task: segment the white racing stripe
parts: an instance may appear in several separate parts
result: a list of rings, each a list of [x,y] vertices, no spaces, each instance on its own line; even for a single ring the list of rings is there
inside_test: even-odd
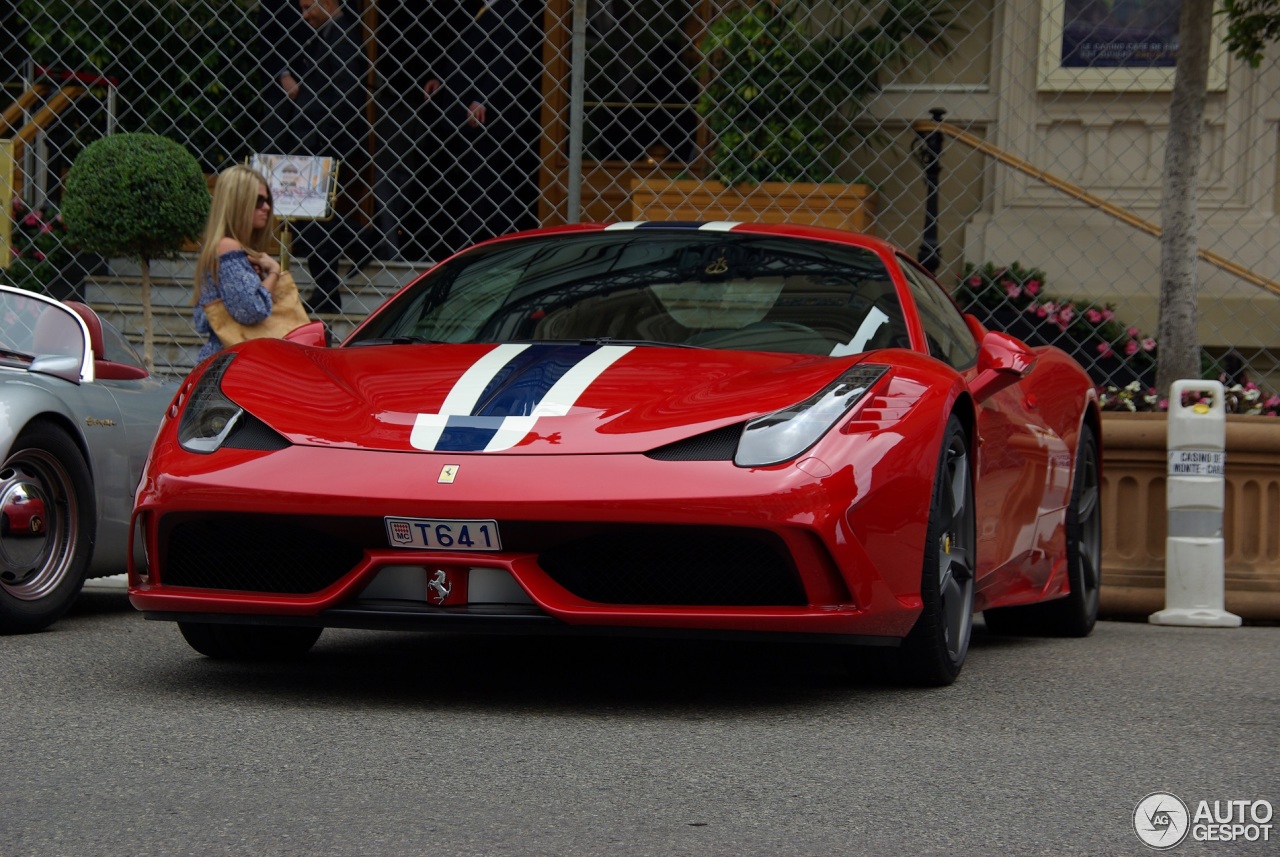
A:
[[[450,416],[467,416],[474,410],[480,396],[496,375],[513,359],[527,348],[529,344],[502,344],[483,356],[460,377],[448,394],[438,414],[418,414],[411,434],[410,443],[415,449],[434,450],[446,426]]]
[[[548,391],[535,407],[532,415],[505,417],[498,431],[485,448],[487,452],[504,450],[513,447],[532,430],[538,418],[564,416],[587,388],[611,365],[635,347],[631,346],[602,346],[567,371]]]

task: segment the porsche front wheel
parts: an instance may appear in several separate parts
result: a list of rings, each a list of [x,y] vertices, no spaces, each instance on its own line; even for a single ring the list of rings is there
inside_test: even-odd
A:
[[[277,660],[300,657],[310,650],[321,634],[322,628],[178,622],[179,629],[187,643],[198,652],[211,658],[234,660]]]
[[[1101,558],[1100,460],[1097,440],[1092,427],[1084,425],[1077,450],[1075,472],[1066,520],[1067,558],[1069,591],[1065,597],[1037,604],[988,610],[983,613],[988,630],[998,634],[1043,635],[1082,637],[1089,635],[1095,626],[1099,609]]]
[[[92,552],[94,536],[93,486],[89,468],[77,444],[63,431],[49,424],[37,423],[26,428],[15,441],[6,460],[0,466],[0,633],[24,633],[39,630],[53,623],[67,611],[82,588]]]

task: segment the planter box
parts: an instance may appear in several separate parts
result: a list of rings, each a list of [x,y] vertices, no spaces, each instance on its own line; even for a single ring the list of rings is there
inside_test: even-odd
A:
[[[758,185],[726,188],[721,182],[649,178],[632,180],[630,187],[630,215],[632,220],[736,221],[814,225],[861,232],[871,232],[874,227],[874,192],[870,186],[861,184],[764,182]]]
[[[1103,475],[1102,483],[1103,531],[1101,609],[1106,614],[1149,614],[1164,608],[1165,546],[1167,523],[1165,496],[1167,418],[1163,413],[1107,413],[1102,420]],[[1225,609],[1246,619],[1280,619],[1280,418],[1227,415],[1224,525]]]

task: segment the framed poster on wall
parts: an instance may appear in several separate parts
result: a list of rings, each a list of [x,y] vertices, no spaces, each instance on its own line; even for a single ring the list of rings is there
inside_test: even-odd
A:
[[[1152,91],[1172,89],[1177,56],[1180,0],[1042,0],[1039,63],[1039,89],[1054,91]],[[1226,58],[1216,20],[1210,60],[1209,89],[1222,89],[1226,79]]]

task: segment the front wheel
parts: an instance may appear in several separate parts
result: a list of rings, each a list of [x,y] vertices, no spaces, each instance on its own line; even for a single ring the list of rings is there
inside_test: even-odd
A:
[[[923,686],[944,686],[955,682],[966,658],[971,638],[975,589],[974,574],[976,559],[976,521],[968,439],[961,422],[954,416],[949,420],[935,479],[929,513],[920,592],[923,609],[911,631],[897,649],[870,650],[856,654],[849,662],[855,675]]]
[[[234,660],[280,660],[300,657],[310,650],[321,634],[322,628],[303,627],[223,624],[179,622],[179,630],[190,646],[198,652],[211,658]]]
[[[67,611],[82,588],[93,549],[95,527],[92,477],[78,445],[63,431],[49,424],[34,424],[25,429],[14,442],[7,460],[0,467],[0,633],[29,633],[49,626]]]

